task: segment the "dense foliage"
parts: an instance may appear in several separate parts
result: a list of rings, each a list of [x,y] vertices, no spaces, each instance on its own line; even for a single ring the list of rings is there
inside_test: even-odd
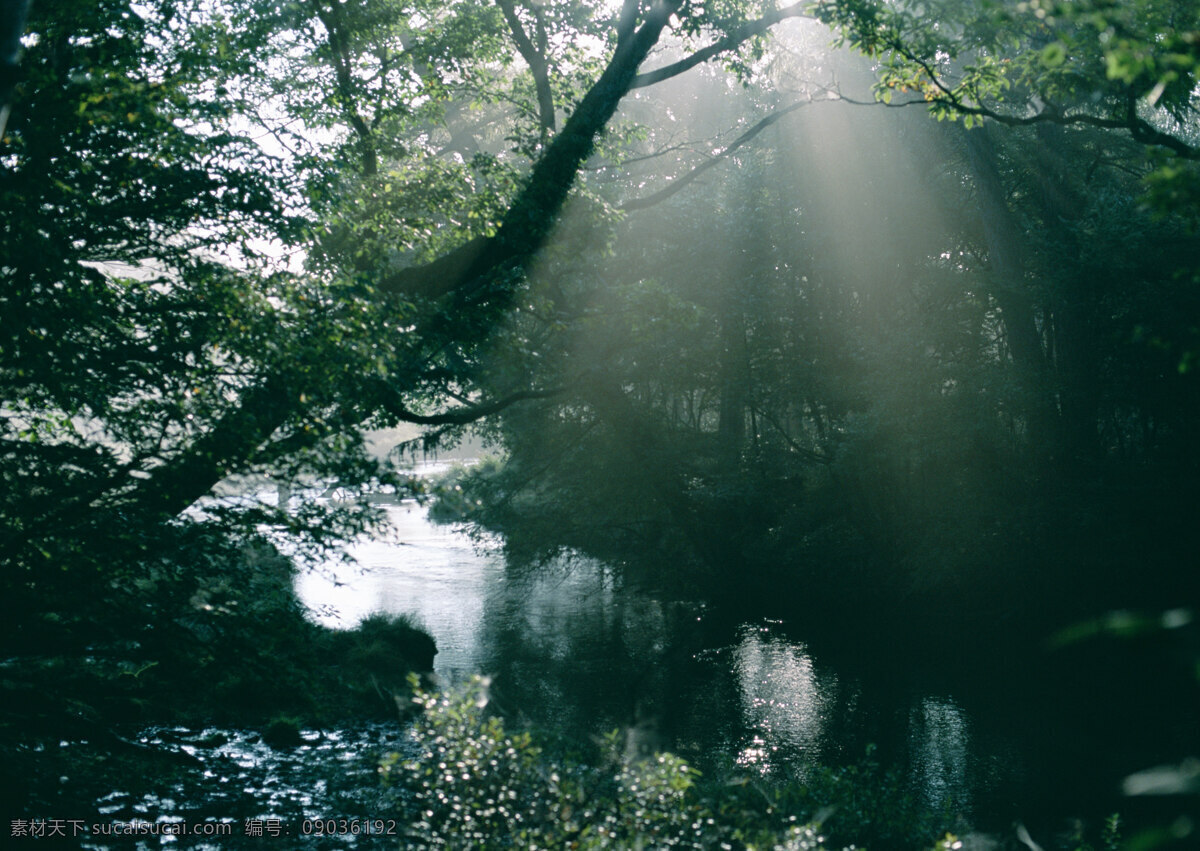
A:
[[[266,526],[287,535],[295,552],[317,559],[380,520],[368,501],[274,500],[270,488],[410,489],[390,464],[366,451],[361,429],[407,422],[455,426],[546,391],[521,373],[486,397],[478,380],[493,346],[520,346],[495,330],[517,301],[525,273],[624,94],[637,85],[639,67],[667,30],[716,47],[705,54],[731,57],[786,15],[750,3],[710,9],[689,4],[562,4],[551,10],[514,4],[158,1],[34,4],[22,40],[21,77],[5,96],[0,342],[0,474],[7,485],[0,503],[1,581],[16,615],[6,623],[4,646],[32,650],[51,632],[78,650],[129,625],[126,589],[154,582],[161,564],[219,562],[227,546],[252,546]],[[207,580],[202,569],[181,576],[184,600]],[[177,549],[183,539],[218,548],[208,555]]]
[[[14,637],[52,632],[36,621],[53,616],[59,625],[129,615],[119,598],[138,582],[155,581],[156,566],[177,560],[181,513],[228,474],[269,471],[281,477],[371,477],[376,471],[354,435],[330,421],[331,388],[363,369],[364,347],[342,344],[349,331],[365,331],[372,322],[350,303],[331,299],[335,289],[272,271],[263,250],[269,241],[299,239],[305,222],[287,211],[293,182],[280,162],[235,128],[236,115],[215,80],[221,72],[205,31],[183,32],[180,18],[197,11],[173,2],[134,10],[124,3],[78,3],[35,7],[29,26],[22,83],[5,139],[3,258],[3,439],[0,463],[6,485],[2,508],[4,586],[15,607],[6,627]],[[261,522],[282,523],[319,547],[362,528],[371,518],[362,511],[322,512],[311,506],[287,516],[264,505],[215,504],[189,519],[209,530],[188,540],[200,545],[252,539]],[[279,407],[289,412],[281,422],[271,418]]]

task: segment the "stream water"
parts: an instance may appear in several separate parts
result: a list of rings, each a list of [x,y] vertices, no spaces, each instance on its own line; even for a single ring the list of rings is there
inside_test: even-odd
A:
[[[620,728],[630,753],[670,748],[703,767],[734,765],[748,774],[777,772],[803,779],[819,766],[853,763],[871,751],[882,764],[897,766],[929,807],[949,809],[990,830],[1006,831],[1018,822],[1059,830],[1066,815],[1100,819],[1111,811],[1172,811],[1178,801],[1123,798],[1123,778],[1149,766],[1177,762],[1197,745],[1195,693],[1170,653],[1154,643],[1094,641],[1057,652],[1011,655],[998,645],[976,658],[955,658],[961,636],[947,635],[943,654],[925,657],[885,638],[847,640],[806,633],[805,624],[777,619],[732,617],[697,601],[669,600],[624,584],[602,564],[575,557],[532,574],[507,568],[497,548],[481,547],[459,531],[430,523],[422,506],[406,503],[387,508],[397,532],[392,540],[363,542],[353,550],[359,565],[304,576],[298,593],[328,624],[348,627],[373,611],[413,614],[437,640],[436,674],[449,686],[474,673],[493,677],[492,693],[504,712],[569,740]]]
[[[670,749],[704,770],[731,770],[751,778],[772,773],[804,780],[822,768],[873,759],[902,773],[904,785],[929,807],[962,815],[966,824],[1011,838],[1018,823],[1044,839],[1078,815],[1094,826],[1112,811],[1148,823],[1169,823],[1194,806],[1195,796],[1126,796],[1129,775],[1200,753],[1194,671],[1198,647],[1151,639],[1085,641],[1064,650],[1030,652],[1027,641],[980,646],[950,633],[933,653],[866,629],[833,631],[794,619],[729,613],[718,604],[669,597],[628,585],[617,571],[585,558],[564,559],[534,572],[507,566],[499,548],[430,521],[425,508],[411,501],[385,507],[396,530],[387,539],[358,542],[353,549],[355,563],[331,564],[297,579],[297,592],[319,621],[347,629],[374,611],[414,615],[438,642],[435,675],[448,687],[476,674],[492,677],[491,697],[506,716],[570,743],[619,729],[629,755]],[[259,847],[242,832],[275,818],[293,827],[340,812],[373,818],[390,810],[374,774],[380,754],[413,746],[400,723],[351,730],[303,731],[302,745],[272,749],[256,731],[149,729],[139,743],[166,759],[185,761],[176,780],[155,781],[152,792],[115,788],[99,801],[78,801],[107,819],[167,825],[218,818],[234,837],[214,841],[156,836],[121,840],[94,837],[81,848]],[[361,836],[342,835],[317,846],[362,847]],[[1169,771],[1140,776],[1144,792],[1156,777],[1178,777]]]

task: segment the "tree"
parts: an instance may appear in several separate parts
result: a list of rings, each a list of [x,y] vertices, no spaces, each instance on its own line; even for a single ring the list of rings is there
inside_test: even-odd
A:
[[[554,5],[324,2],[297,4],[171,0],[34,5],[4,148],[4,200],[3,435],[5,583],[35,611],[55,596],[64,610],[104,596],[175,545],[179,526],[209,521],[217,535],[252,535],[262,521],[282,525],[320,547],[372,522],[365,506],[328,517],[311,506],[289,514],[265,505],[208,503],[199,521],[185,511],[232,473],[400,483],[363,450],[359,427],[400,423],[461,424],[546,389],[518,382],[485,399],[475,395],[484,352],[523,289],[523,280],[624,95],[649,81],[641,67],[667,33],[699,47],[653,75],[665,80],[713,57],[729,58],[802,7],[684,2]],[[309,270],[285,269],[264,245],[307,248]],[[271,131],[282,150],[269,155],[250,138],[252,123]],[[453,94],[491,102],[481,125]],[[510,154],[487,133],[513,136]],[[519,55],[529,76],[512,68]]]
[[[839,29],[847,42],[879,61],[878,97],[890,103],[895,93],[927,103],[937,119],[962,118],[968,126],[985,119],[1012,127],[1051,124],[1070,127],[1093,127],[1124,134],[1161,155],[1156,169],[1146,177],[1151,200],[1161,210],[1194,219],[1197,209],[1200,153],[1195,119],[1197,82],[1200,78],[1200,39],[1195,28],[1196,3],[1153,0],[1131,3],[1100,0],[1085,3],[1036,0],[1011,7],[993,3],[950,0],[933,5],[833,1],[818,5],[817,15]]]
[[[78,3],[35,7],[13,113],[4,142],[3,310],[2,329],[4,521],[5,583],[43,593],[71,587],[87,594],[102,578],[96,575],[115,533],[135,539],[143,532],[144,493],[187,447],[203,440],[207,429],[230,414],[227,394],[243,387],[283,314],[268,301],[275,287],[254,271],[237,269],[220,257],[227,252],[248,251],[253,239],[292,235],[300,223],[276,206],[286,182],[277,165],[251,143],[226,131],[230,115],[217,98],[204,95],[207,69],[191,67],[158,40],[150,23],[123,3]]]

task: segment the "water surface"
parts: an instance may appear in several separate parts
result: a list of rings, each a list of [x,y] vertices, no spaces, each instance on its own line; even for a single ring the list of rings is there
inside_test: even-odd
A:
[[[362,542],[353,548],[357,566],[337,566],[299,580],[298,592],[324,622],[348,628],[373,611],[413,614],[437,640],[436,674],[448,685],[475,674],[493,677],[492,695],[503,712],[570,741],[620,729],[630,755],[669,748],[704,766],[734,767],[750,776],[775,772],[803,780],[821,766],[854,763],[870,752],[885,765],[899,766],[910,786],[930,808],[949,810],[996,829],[1017,821],[1052,822],[1068,815],[1101,816],[1140,805],[1120,797],[1121,780],[1132,771],[1183,758],[1197,738],[1194,694],[1157,649],[1099,643],[1064,655],[1008,656],[1000,645],[978,659],[947,665],[959,637],[949,635],[940,661],[886,639],[849,641],[806,633],[805,624],[778,619],[734,617],[700,601],[668,599],[623,584],[617,573],[592,560],[570,557],[537,572],[507,568],[499,548],[479,544],[458,530],[429,522],[424,507],[407,502],[386,508],[397,532],[390,540]]]

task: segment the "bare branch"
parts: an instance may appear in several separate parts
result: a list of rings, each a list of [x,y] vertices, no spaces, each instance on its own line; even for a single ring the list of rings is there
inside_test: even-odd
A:
[[[695,143],[676,143],[648,154],[627,158],[614,162],[605,162],[584,166],[584,170],[590,172],[599,172],[614,168],[622,168],[632,164],[656,159],[686,149],[694,150]]]
[[[754,411],[763,418],[776,430],[791,449],[798,454],[812,461],[827,465],[831,464],[833,459],[829,455],[812,450],[797,443],[779,423],[776,418],[763,408],[756,406],[752,406]]]
[[[840,102],[850,105],[859,106],[884,107],[892,109],[917,105],[929,106],[929,101],[923,98],[917,98],[901,101],[882,101],[878,99],[866,100],[860,100],[843,94],[838,86],[819,86],[819,89],[829,95],[830,102]]]

